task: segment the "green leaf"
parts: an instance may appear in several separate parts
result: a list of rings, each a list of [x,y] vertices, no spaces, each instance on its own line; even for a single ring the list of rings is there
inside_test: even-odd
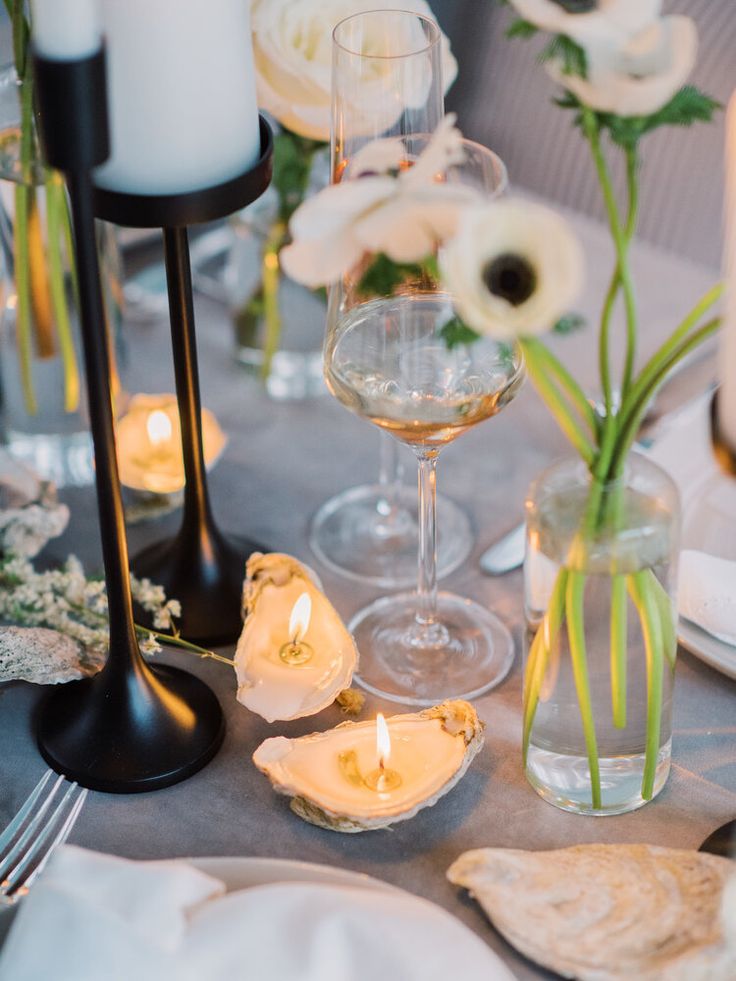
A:
[[[622,117],[606,113],[597,113],[601,129],[607,129],[613,142],[625,148],[633,147],[642,136],[662,126],[675,126],[686,127],[698,122],[711,122],[714,112],[722,108],[721,104],[693,86],[685,86],[677,92],[669,102],[655,113],[645,116]]]
[[[588,325],[583,315],[576,313],[568,313],[560,318],[552,328],[553,332],[562,335],[567,335],[575,332]]]
[[[672,100],[656,113],[644,118],[643,132],[647,132],[662,125],[689,126],[696,122],[711,122],[715,111],[723,108],[721,104],[693,86],[689,85],[679,90],[675,95]]]
[[[288,131],[282,131],[274,138],[274,150],[273,185],[279,196],[279,218],[286,223],[304,199],[315,152],[324,145],[318,141],[310,140]]]
[[[524,39],[528,39],[532,37],[538,32],[538,28],[532,23],[521,18],[514,21],[506,30],[505,37],[509,39],[517,38]]]
[[[474,330],[465,324],[459,317],[455,316],[445,324],[439,331],[439,335],[444,340],[448,350],[452,350],[456,347],[473,343],[478,340],[480,335]]]
[[[539,62],[556,61],[560,63],[563,74],[579,76],[587,79],[588,72],[587,57],[583,48],[567,36],[563,35],[558,35],[551,40],[538,57]]]
[[[384,253],[379,253],[363,274],[357,286],[358,293],[365,296],[390,296],[398,286],[410,279],[421,279],[425,272],[423,266],[418,263],[407,264],[394,262]]]

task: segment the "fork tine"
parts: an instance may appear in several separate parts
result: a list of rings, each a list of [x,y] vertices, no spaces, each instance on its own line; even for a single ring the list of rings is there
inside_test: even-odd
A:
[[[81,790],[73,804],[71,809],[53,838],[48,844],[45,843],[55,824],[55,818],[63,806],[64,800],[59,805],[55,813],[42,834],[13,877],[13,881],[4,894],[9,898],[19,898],[19,894],[25,894],[35,879],[43,870],[55,848],[65,842],[75,825],[88,794],[87,788]],[[45,850],[37,858],[36,854],[43,845]],[[65,798],[77,787],[75,783],[67,794]]]
[[[43,775],[34,789],[8,825],[0,835],[0,856],[18,833],[52,775],[53,772],[49,767]]]
[[[37,829],[43,820],[61,785],[65,778],[61,774],[43,801],[37,809],[35,814],[21,833],[6,850],[0,863],[0,884],[4,880],[15,862],[23,855],[29,842],[33,839]]]
[[[57,828],[57,823],[70,803],[78,787],[78,783],[72,783],[50,816],[39,829],[30,842],[25,842],[23,851],[14,856],[15,864],[5,875],[0,884],[0,891],[7,894],[13,891],[18,885],[22,876],[31,865],[36,857],[44,854],[40,850],[46,847],[46,843],[54,833]],[[34,831],[44,814],[40,814],[33,820]]]

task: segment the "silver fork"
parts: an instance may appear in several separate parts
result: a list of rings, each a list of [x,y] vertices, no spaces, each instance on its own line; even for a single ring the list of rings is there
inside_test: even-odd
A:
[[[0,908],[14,905],[26,894],[37,877],[42,871],[55,848],[67,839],[78,818],[88,793],[74,781],[58,800],[65,777],[60,774],[47,790],[54,773],[48,769],[10,823],[0,835]]]

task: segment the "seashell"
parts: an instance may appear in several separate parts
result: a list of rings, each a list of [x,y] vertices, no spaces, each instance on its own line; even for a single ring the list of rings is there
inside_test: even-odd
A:
[[[104,662],[104,655],[84,651],[74,639],[57,631],[40,627],[2,626],[0,630],[0,681],[21,680],[37,684],[57,684],[84,678],[98,671]]]
[[[421,809],[433,805],[457,784],[482,745],[484,727],[472,706],[465,701],[449,701],[418,713],[393,716],[386,720],[391,741],[390,768],[386,773],[398,775],[399,782],[384,792],[372,785],[369,778],[377,772],[377,721],[345,722],[329,731],[291,739],[278,737],[265,740],[253,755],[254,764],[266,774],[277,792],[291,797],[291,809],[308,822],[330,830],[350,832],[378,829],[412,817]]]
[[[603,981],[623,979],[681,981],[731,981],[736,975],[736,946],[724,939],[720,913],[723,888],[736,867],[731,860],[713,855],[646,845],[614,845],[594,844],[541,852],[487,848],[463,853],[447,872],[450,881],[470,890],[499,932],[525,956],[565,977]]]
[[[245,623],[236,649],[235,666],[238,684],[237,699],[269,722],[291,720],[315,714],[330,705],[339,693],[350,686],[358,657],[357,647],[338,614],[319,587],[316,577],[308,568],[289,555],[253,553],[247,564],[244,592]],[[289,622],[296,603],[306,593],[309,598],[308,624],[300,638],[309,653],[303,663],[291,663],[283,659],[282,650],[290,643]]]

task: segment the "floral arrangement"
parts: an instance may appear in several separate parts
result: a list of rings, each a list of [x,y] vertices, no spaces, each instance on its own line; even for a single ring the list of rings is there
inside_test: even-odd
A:
[[[71,414],[79,408],[80,377],[71,324],[67,275],[71,275],[74,289],[74,265],[70,216],[63,181],[59,174],[43,166],[34,125],[34,87],[29,49],[30,27],[25,12],[26,0],[4,0],[12,26],[13,53],[19,103],[19,125],[3,131],[0,135],[0,155],[5,171],[14,175],[13,256],[16,292],[15,316],[20,378],[26,410],[30,416],[38,412],[37,396],[34,387],[32,365],[34,354],[42,360],[60,354],[64,371],[63,409]],[[45,196],[42,208],[39,199],[40,189]]]
[[[686,126],[711,119],[718,103],[685,82],[694,65],[698,32],[689,17],[662,17],[658,0],[508,0],[519,15],[507,32],[514,39],[550,32],[542,59],[552,79],[563,88],[555,104],[569,113],[584,137],[596,167],[616,256],[600,319],[599,358],[602,406],[598,412],[569,371],[538,336],[551,329],[569,330],[578,319],[566,315],[582,280],[582,251],[563,220],[545,207],[510,198],[485,204],[451,196],[452,186],[436,179],[456,158],[458,135],[447,120],[416,164],[402,172],[398,165],[400,150],[384,140],[367,148],[370,175],[327,189],[295,212],[290,226],[295,242],[284,251],[283,262],[292,277],[313,285],[353,277],[363,293],[389,293],[409,275],[428,277],[429,288],[444,288],[452,294],[458,318],[439,329],[448,344],[470,343],[480,334],[521,345],[530,379],[591,473],[587,509],[567,562],[558,572],[545,615],[535,635],[526,666],[523,735],[525,759],[548,661],[561,631],[566,627],[588,760],[593,810],[601,807],[600,767],[588,680],[583,608],[586,583],[585,556],[593,540],[613,533],[623,520],[620,497],[608,491],[621,477],[648,404],[668,373],[721,325],[718,316],[706,317],[722,291],[717,284],[696,304],[661,347],[637,370],[638,320],[629,249],[638,223],[640,148],[646,135],[663,126]],[[651,568],[611,576],[610,660],[613,722],[619,729],[626,726],[627,603],[630,597],[640,618],[648,665],[646,748],[641,794],[644,801],[652,797],[659,749],[663,671],[674,664],[676,645],[671,600]],[[609,352],[615,305],[621,296],[625,313],[626,351],[619,378]],[[616,198],[609,162],[610,154],[624,155],[627,178],[627,201],[622,205]]]
[[[69,519],[68,508],[56,502],[51,490],[46,488],[42,499],[18,501],[14,506],[0,508],[0,621],[15,624],[11,627],[0,627],[0,682],[19,678],[40,683],[67,681],[95,673],[104,663],[110,641],[105,586],[103,579],[86,575],[79,560],[71,554],[61,568],[44,570],[35,568],[34,559],[50,539],[63,534]],[[137,627],[142,652],[150,656],[160,652],[162,645],[178,647],[202,657],[231,661],[178,637],[175,620],[182,614],[177,599],[167,599],[161,586],[131,575],[132,598],[152,618],[153,628]],[[0,491],[13,486],[6,474],[1,474]],[[6,494],[0,494],[0,503],[5,503]]]
[[[278,348],[281,330],[278,295],[281,248],[289,241],[288,222],[307,195],[316,155],[328,145],[330,139],[331,111],[332,28],[342,20],[356,13],[375,9],[375,5],[366,0],[252,0],[251,17],[258,104],[280,124],[281,130],[275,136],[273,185],[277,198],[276,213],[265,238],[260,284],[238,316],[250,335],[262,317],[265,322],[263,377],[268,377],[273,357]],[[449,88],[458,72],[447,38],[442,36],[442,64],[445,87]],[[433,14],[426,0],[386,0],[382,7],[410,11],[429,16]],[[394,122],[387,119],[387,129]]]

